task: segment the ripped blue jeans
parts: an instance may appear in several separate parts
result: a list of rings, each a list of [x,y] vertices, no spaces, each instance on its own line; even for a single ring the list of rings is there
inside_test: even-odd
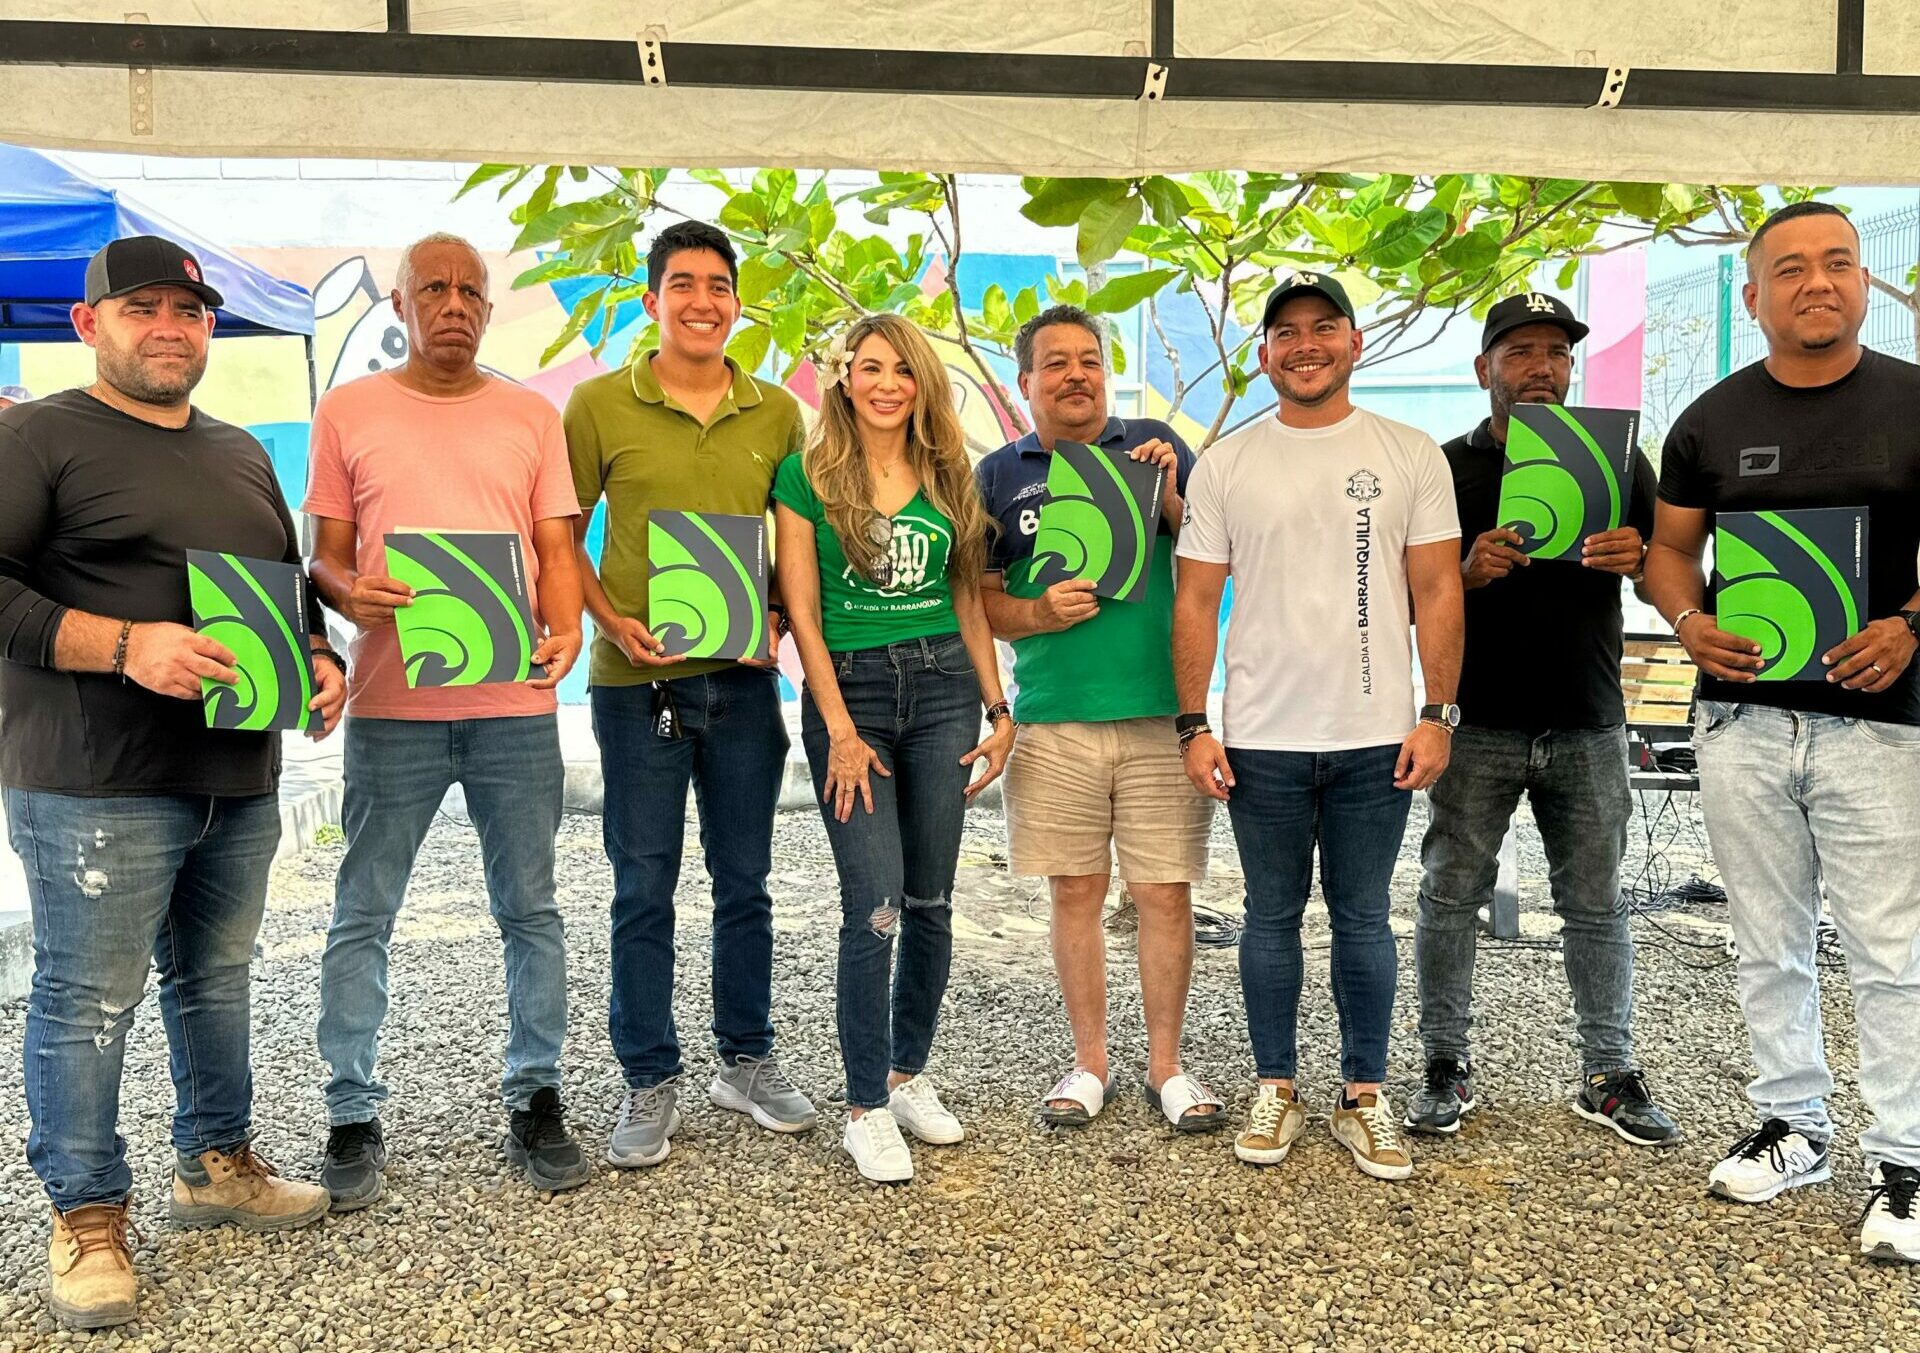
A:
[[[159,969],[159,1006],[166,1031],[176,1100],[171,1141],[185,1155],[233,1148],[251,1133],[249,976],[280,828],[277,796],[87,797],[8,789],[5,798],[11,842],[26,870],[34,936],[34,972],[26,1022],[24,1081],[30,1120],[28,1159],[55,1207],[63,1211],[126,1197],[133,1183],[117,1121],[125,1043],[151,967]]]
[[[823,804],[825,824],[839,875],[842,903],[837,980],[837,1023],[850,1107],[874,1109],[887,1105],[889,1070],[916,1076],[926,1067],[949,974],[952,945],[951,898],[966,806],[964,792],[972,771],[959,761],[983,736],[979,684],[964,645],[956,633],[833,655],[838,687],[860,736],[892,774],[870,776],[874,811],[868,813],[858,799],[846,824]],[[802,694],[802,734],[817,796],[823,794],[831,739],[810,693]]]

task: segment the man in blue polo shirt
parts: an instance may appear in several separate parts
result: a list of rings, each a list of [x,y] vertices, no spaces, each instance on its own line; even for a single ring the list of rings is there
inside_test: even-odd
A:
[[[1107,1056],[1105,954],[1101,917],[1117,846],[1121,875],[1139,912],[1138,952],[1149,1047],[1146,1094],[1178,1129],[1203,1132],[1223,1124],[1218,1097],[1181,1069],[1180,1040],[1192,963],[1191,885],[1204,877],[1211,804],[1187,782],[1173,725],[1177,706],[1171,666],[1172,542],[1183,512],[1182,494],[1195,458],[1176,433],[1162,421],[1109,417],[1101,323],[1082,309],[1062,304],[1023,325],[1016,339],[1019,385],[1033,415],[1036,431],[981,460],[977,473],[985,504],[1001,525],[982,591],[994,632],[1014,646],[1018,737],[1004,783],[1011,869],[1018,874],[1045,876],[1051,888],[1052,951],[1074,1038],[1075,1061],[1040,1106],[1041,1121],[1062,1126],[1084,1125],[1103,1108],[1114,1087]],[[1074,441],[1161,465],[1168,478],[1147,596],[1134,602],[1097,601],[1087,580],[1040,587],[1032,581],[1034,541],[1054,446]]]

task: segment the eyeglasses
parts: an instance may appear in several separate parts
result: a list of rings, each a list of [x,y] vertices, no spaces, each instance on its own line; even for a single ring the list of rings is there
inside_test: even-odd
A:
[[[889,588],[894,584],[896,572],[892,552],[894,525],[890,518],[876,511],[868,523],[866,533],[868,541],[877,552],[867,570],[869,579],[883,589]]]

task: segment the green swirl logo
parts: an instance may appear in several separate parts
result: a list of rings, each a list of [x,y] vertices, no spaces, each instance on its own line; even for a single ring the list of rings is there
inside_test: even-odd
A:
[[[396,611],[396,624],[408,686],[417,689],[522,681],[541,674],[530,661],[533,648],[531,613],[524,579],[524,559],[517,533],[423,533],[389,535],[386,539],[388,573],[414,590],[413,603]]]
[[[1070,579],[1092,578],[1099,596],[1131,601],[1145,588],[1154,535],[1142,494],[1150,498],[1161,470],[1150,463],[1127,461],[1133,472],[1098,450],[1074,443],[1057,443],[1047,477],[1047,497],[1039,516],[1033,550],[1033,580],[1042,587]]]
[[[648,625],[670,655],[691,658],[747,658],[765,656],[764,576],[764,519],[745,516],[658,511],[649,514],[649,573]]]
[[[1851,525],[1862,517],[1851,509],[1826,509],[1797,513],[1720,513],[1715,534],[1715,607],[1718,627],[1756,642],[1763,662],[1759,680],[1824,679],[1820,655],[1835,643],[1858,630],[1864,598],[1864,579],[1853,585],[1834,561],[1853,545]],[[1828,536],[1837,525],[1848,538],[1817,541],[1809,531]],[[1837,513],[1842,522],[1824,520]]]
[[[306,730],[311,723],[314,681],[305,633],[303,587],[297,566],[277,562],[248,560],[230,554],[188,551],[190,601],[197,631],[233,651],[239,681],[232,686],[202,678],[200,688],[208,728],[260,731],[272,729]],[[277,603],[274,593],[285,594]]]
[[[1621,476],[1609,456],[1576,414],[1560,405],[1521,405],[1512,410],[1497,519],[1505,527],[1523,536],[1522,552],[1536,558],[1558,559],[1576,556],[1582,540],[1591,533],[1617,528],[1623,519]],[[1582,413],[1603,414],[1617,411],[1593,410]]]

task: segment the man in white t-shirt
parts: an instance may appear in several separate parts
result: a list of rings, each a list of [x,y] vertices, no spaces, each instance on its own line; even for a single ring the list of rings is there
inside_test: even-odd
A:
[[[1363,340],[1344,289],[1324,274],[1299,273],[1278,286],[1265,306],[1259,357],[1279,397],[1279,413],[1218,443],[1202,457],[1190,480],[1179,557],[1173,645],[1185,769],[1198,791],[1227,802],[1246,880],[1246,923],[1240,947],[1242,984],[1260,1088],[1235,1154],[1251,1164],[1276,1164],[1304,1129],[1307,1116],[1295,1091],[1297,1009],[1302,980],[1300,933],[1316,845],[1332,928],[1332,983],[1342,1036],[1341,1089],[1334,1097],[1331,1128],[1368,1176],[1405,1179],[1413,1167],[1383,1085],[1397,972],[1388,894],[1413,791],[1433,784],[1448,762],[1464,627],[1456,510],[1448,464],[1431,437],[1352,406],[1348,386]],[[1227,636],[1224,729],[1216,739],[1205,714],[1222,594],[1230,573],[1236,588]],[[1409,626],[1416,618],[1427,701],[1415,718]]]

